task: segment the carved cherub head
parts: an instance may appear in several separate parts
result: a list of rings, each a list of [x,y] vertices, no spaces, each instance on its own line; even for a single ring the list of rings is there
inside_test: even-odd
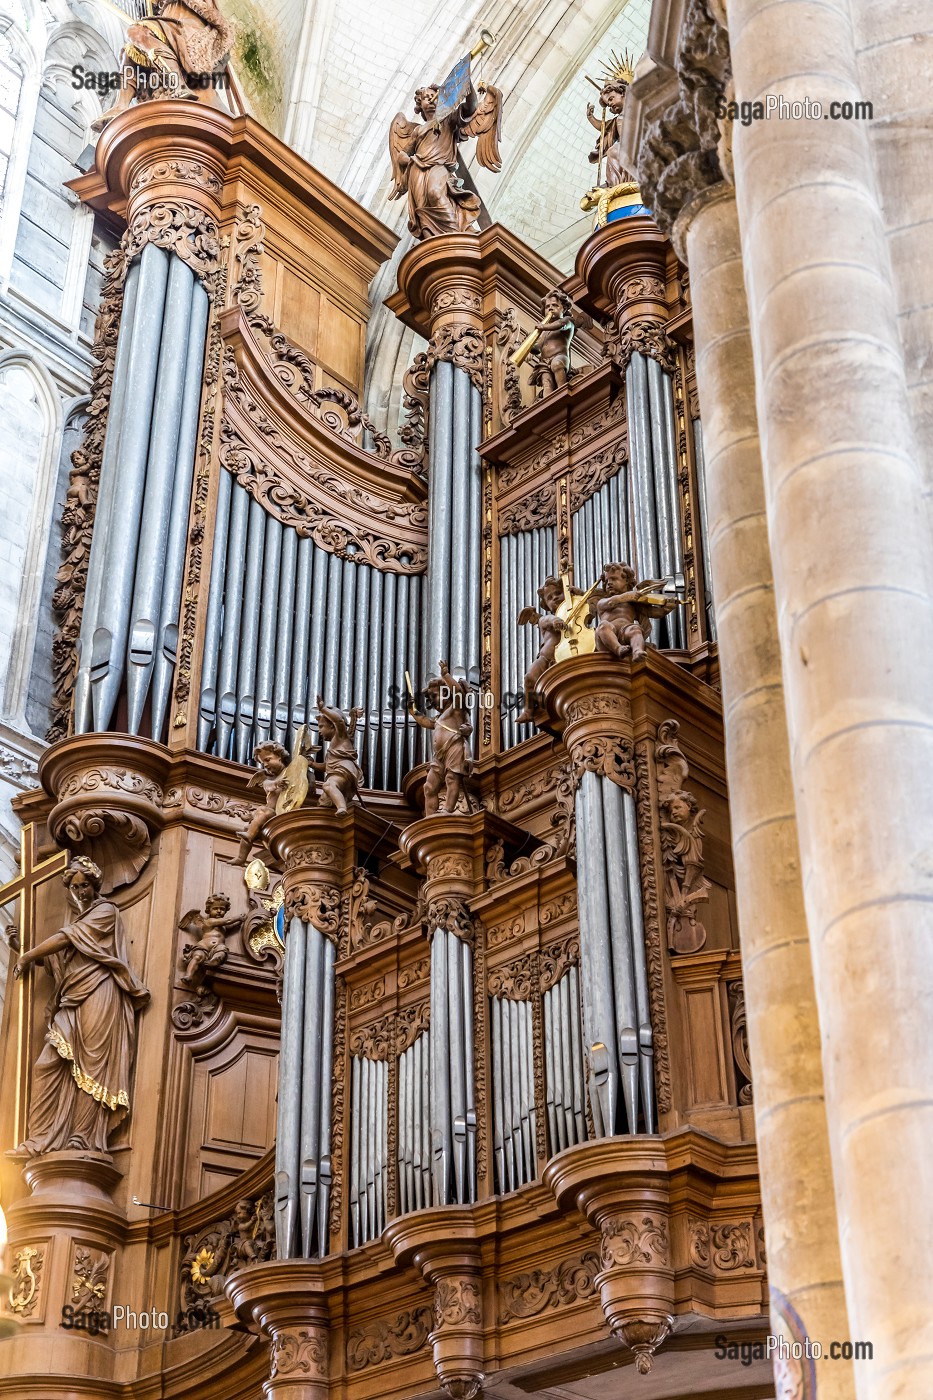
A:
[[[661,801],[661,805],[671,823],[681,826],[688,825],[692,817],[698,810],[698,801],[694,794],[684,790],[679,790],[672,793]]]
[[[222,917],[227,914],[230,908],[230,900],[224,893],[212,893],[205,902],[205,912],[209,918],[217,918]]]
[[[537,591],[539,601],[544,609],[548,612],[554,614],[563,601],[564,595],[561,580],[553,576],[548,576]]]
[[[606,82],[600,90],[599,97],[600,104],[608,109],[615,117],[622,114],[629,84],[621,78],[613,77]]]
[[[567,293],[559,289],[554,289],[546,294],[543,304],[545,315],[554,318],[558,317],[565,319],[571,316],[573,305],[572,299]]]
[[[622,562],[612,562],[604,566],[603,576],[607,592],[610,595],[629,591],[634,587],[636,580],[635,570],[629,564]]]
[[[429,84],[416,90],[414,98],[414,107],[416,113],[428,122],[433,120],[436,110],[439,89],[437,85]]]
[[[257,746],[253,754],[253,759],[269,776],[278,777],[289,762],[289,753],[281,744],[271,741],[265,741]]]

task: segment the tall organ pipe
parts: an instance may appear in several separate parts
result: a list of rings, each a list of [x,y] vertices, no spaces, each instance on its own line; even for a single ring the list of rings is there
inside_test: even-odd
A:
[[[197,747],[203,751],[209,742],[217,711],[217,681],[224,602],[224,588],[227,558],[227,543],[233,482],[230,472],[222,471],[219,480],[216,510],[214,544],[212,552],[203,658],[197,740]]]
[[[194,273],[180,258],[170,257],[169,262],[161,341],[140,506],[139,542],[135,560],[130,559],[124,576],[128,586],[132,583],[132,597],[128,613],[128,633],[126,653],[127,726],[130,733],[138,732],[153,666],[180,424],[185,387],[186,353],[179,353],[179,347],[188,345]],[[102,708],[112,684],[110,677],[101,690]],[[112,665],[118,694],[120,684],[120,669]],[[116,649],[111,654],[112,664],[118,655]]]
[[[294,608],[298,545],[298,534],[290,528],[283,528],[281,538],[280,577],[276,625],[274,675],[272,701],[272,736],[278,743],[289,741],[291,729],[290,700],[290,665],[293,641]]]
[[[254,704],[254,728],[256,737],[261,741],[269,740],[273,719],[273,697],[277,619],[280,608],[282,525],[275,517],[266,514],[259,634]]]
[[[256,668],[258,649],[258,629],[262,600],[260,582],[263,576],[266,513],[256,499],[250,498],[246,556],[246,564],[241,619],[238,670],[238,698],[235,737],[235,757],[240,764],[249,761],[251,754],[251,738],[256,718]]]
[[[448,659],[449,631],[451,512],[451,480],[454,384],[454,366],[442,361],[435,366],[431,381],[430,397],[431,447],[429,489],[429,529],[426,618],[424,653],[426,666],[433,669],[440,658]]]
[[[281,1259],[300,1255],[299,1176],[299,1145],[304,1014],[305,963],[305,926],[301,920],[292,918],[286,940],[282,1006],[282,1031],[279,1064],[275,1167],[276,1237],[276,1255]]]
[[[238,708],[237,682],[240,628],[245,580],[244,570],[250,513],[251,497],[241,485],[234,484],[231,504],[227,553],[226,585],[223,602],[223,628],[217,689],[219,697],[217,715],[217,753],[222,757],[228,757]],[[215,535],[215,548],[223,544],[221,537]]]
[[[178,627],[192,485],[200,410],[203,367],[209,309],[209,299],[202,285],[196,280],[193,285],[185,373],[185,385],[175,462],[172,502],[164,566],[162,596],[159,610],[152,684],[152,714],[150,732],[155,740],[161,739],[177,657]]]
[[[140,263],[134,262],[127,273],[113,374],[96,509],[96,520],[103,540],[108,532],[112,500],[116,485],[120,430],[122,426],[131,347],[134,337]],[[91,689],[91,645],[99,605],[105,558],[103,542],[96,549],[92,540],[85,590],[85,598],[80,636],[77,645],[77,669],[74,694],[74,725],[76,733],[88,732],[92,724]]]

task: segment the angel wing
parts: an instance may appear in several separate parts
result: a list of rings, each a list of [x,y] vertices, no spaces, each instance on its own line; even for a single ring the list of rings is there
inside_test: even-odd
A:
[[[477,138],[476,156],[480,165],[495,173],[501,169],[499,142],[502,108],[502,91],[490,85],[485,87],[482,100],[468,120],[459,124],[459,135],[461,139]]]
[[[529,605],[523,608],[518,615],[517,621],[518,625],[537,624],[541,621],[541,616],[535,607]]]
[[[203,930],[202,915],[200,910],[196,909],[192,909],[184,914],[179,922],[178,927],[180,931],[200,937]]]
[[[389,152],[392,167],[393,187],[388,197],[394,201],[408,192],[408,146],[418,129],[418,123],[408,121],[402,112],[398,112],[390,125],[388,137]]]
[[[261,768],[252,774],[247,783],[247,788],[252,788],[260,785],[267,775]]]

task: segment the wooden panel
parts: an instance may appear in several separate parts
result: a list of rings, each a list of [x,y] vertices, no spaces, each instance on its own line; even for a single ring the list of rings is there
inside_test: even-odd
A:
[[[326,297],[321,305],[318,353],[324,369],[332,372],[348,384],[357,387],[360,380],[362,365],[362,329],[361,324]]]
[[[685,988],[685,1010],[687,1025],[687,1048],[690,1106],[729,1103],[728,1085],[720,1008],[720,991],[718,981],[707,985]]]
[[[279,325],[284,332],[312,356],[316,356],[318,350],[321,297],[319,293],[289,267],[282,264],[280,271]]]
[[[274,1133],[275,1078],[277,1057],[269,1052],[247,1049],[230,1064],[210,1071],[204,1129],[204,1146],[217,1145],[266,1149]]]

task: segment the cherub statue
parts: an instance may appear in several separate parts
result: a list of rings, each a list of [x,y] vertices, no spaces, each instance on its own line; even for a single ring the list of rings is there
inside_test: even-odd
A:
[[[241,836],[236,863],[245,866],[263,827],[276,813],[279,798],[288,789],[289,781],[286,770],[289,760],[289,753],[280,743],[265,740],[254,749],[253,758],[260,768],[249,780],[249,787],[262,786],[266,801],[256,812]]]
[[[231,1244],[236,1264],[242,1266],[257,1262],[261,1256],[256,1246],[256,1237],[259,1225],[259,1217],[257,1208],[249,1198],[241,1198],[235,1205],[233,1217],[233,1228],[231,1232]]]
[[[136,99],[180,98],[217,106],[212,78],[226,67],[234,32],[213,0],[155,0],[152,14],[135,20],[127,29],[126,41],[119,60],[122,82],[118,98],[110,109],[92,123],[92,130],[99,131]]]
[[[420,713],[413,703],[408,708],[419,727],[432,731],[433,756],[428,768],[424,790],[425,817],[443,813],[454,814],[462,802],[470,811],[471,802],[463,783],[472,771],[472,759],[469,753],[469,741],[472,734],[472,724],[468,717],[467,698],[470,694],[469,685],[451,676],[446,660],[440,660],[439,665],[440,676],[430,679],[425,688],[428,706],[439,712],[436,719]],[[440,796],[442,787],[444,791],[442,802]]]
[[[600,583],[604,586],[597,602],[596,650],[609,653],[619,658],[630,655],[633,660],[643,656],[650,635],[652,618],[665,616],[682,604],[680,600],[660,591],[671,585],[671,580],[649,579],[636,584],[635,572],[628,563],[616,562],[605,565]]]
[[[533,719],[534,694],[537,683],[541,677],[554,663],[556,650],[567,629],[567,622],[559,613],[566,611],[564,586],[560,578],[549,575],[537,591],[539,603],[543,611],[539,613],[533,606],[524,607],[519,614],[517,620],[519,626],[534,624],[538,626],[540,638],[540,646],[536,657],[526,673],[524,680],[524,708],[517,718],[515,723],[530,723]],[[569,588],[571,598],[582,597],[580,589]]]
[[[475,137],[477,141],[476,156],[480,165],[493,172],[502,168],[498,144],[501,120],[502,97],[499,89],[480,83],[477,90],[482,96],[477,103],[477,93],[470,85],[465,100],[456,108],[438,117],[439,84],[430,84],[415,91],[414,106],[421,121],[409,122],[401,111],[394,117],[388,134],[393,177],[390,200],[408,195],[409,229],[418,241],[435,235],[469,230],[480,213],[480,197],[466,188],[457,176],[458,144]]]
[[[354,738],[358,722],[365,712],[356,706],[346,715],[339,709],[327,707],[321,695],[317,695],[317,706],[319,721],[318,726],[320,737],[327,745],[324,763],[324,775],[319,805],[333,807],[339,812],[346,812],[354,799],[358,797],[364,778],[354,743]]]
[[[571,299],[567,293],[555,289],[547,294],[544,300],[544,318],[533,327],[539,334],[533,349],[534,356],[530,381],[539,391],[539,397],[543,397],[568,383],[570,371],[570,347],[575,329]]]
[[[228,955],[226,936],[235,930],[243,920],[239,918],[228,919],[230,900],[224,893],[212,893],[206,901],[203,913],[196,909],[188,911],[177,925],[181,931],[194,935],[197,941],[183,946],[182,955],[186,965],[186,970],[180,981],[200,994],[208,972],[224,964]]]

